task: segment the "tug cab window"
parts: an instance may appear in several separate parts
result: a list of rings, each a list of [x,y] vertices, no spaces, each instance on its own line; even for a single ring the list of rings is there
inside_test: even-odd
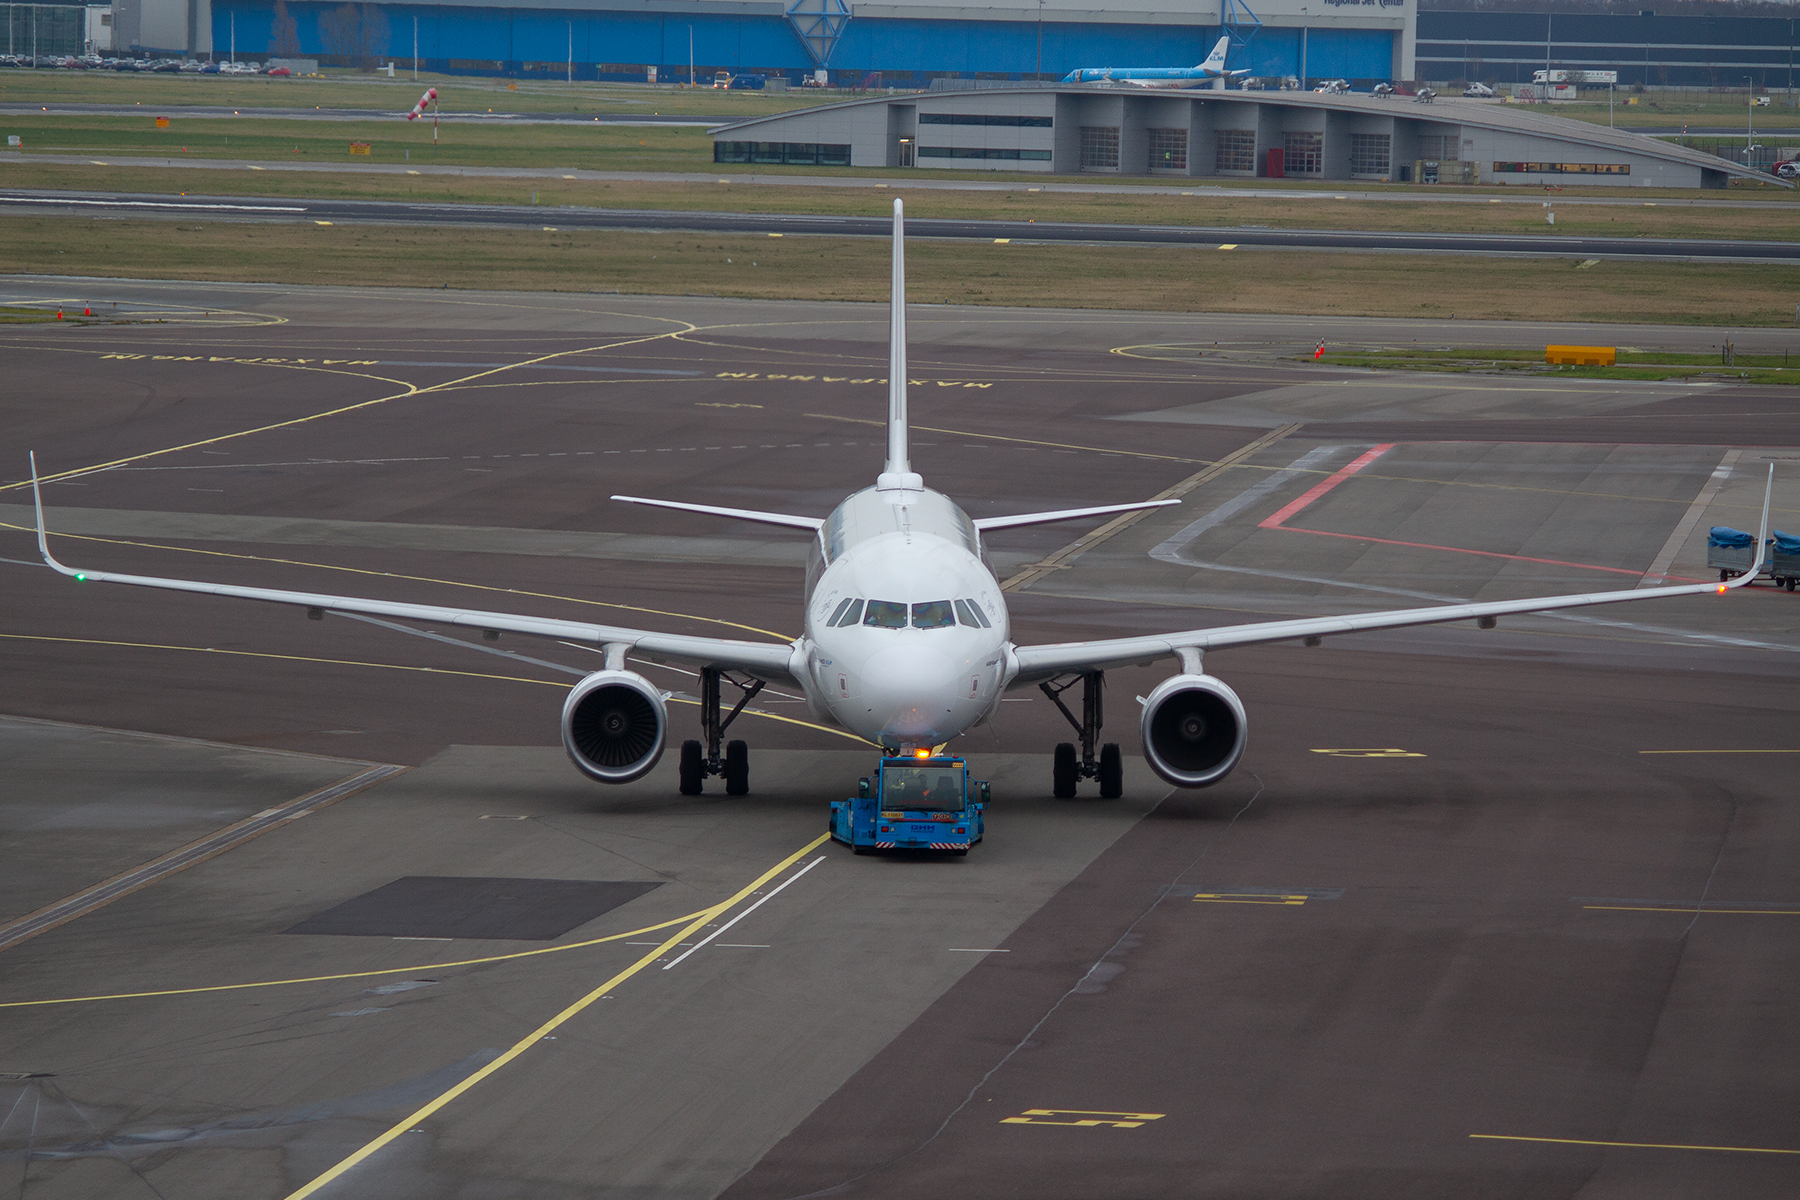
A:
[[[908,618],[908,605],[902,602],[892,602],[876,600],[870,600],[867,604],[866,611],[862,623],[867,626],[882,628],[897,629],[906,627]]]

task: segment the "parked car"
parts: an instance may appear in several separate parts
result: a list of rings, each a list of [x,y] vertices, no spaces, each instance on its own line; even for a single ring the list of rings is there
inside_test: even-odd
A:
[[[1800,160],[1789,160],[1774,164],[1770,171],[1778,177],[1787,179],[1800,178]]]
[[[1463,91],[1463,96],[1478,98],[1492,98],[1496,94],[1493,88],[1479,82],[1471,82]]]
[[[288,67],[277,66],[266,70],[263,74],[273,77],[288,77],[292,75],[291,71]]]

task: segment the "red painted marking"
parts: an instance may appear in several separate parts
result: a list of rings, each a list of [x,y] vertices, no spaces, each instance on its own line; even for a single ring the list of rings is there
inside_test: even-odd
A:
[[[1541,564],[1568,567],[1642,577],[1644,571],[1493,552],[1325,531],[1285,527],[1285,531],[1356,540],[1387,545],[1427,549]],[[1705,582],[1665,574],[1664,579],[1685,582]]]
[[[1259,524],[1259,528],[1272,529],[1282,527],[1284,522],[1306,508],[1350,477],[1364,469],[1393,448],[1395,443],[1378,445],[1335,473]]]

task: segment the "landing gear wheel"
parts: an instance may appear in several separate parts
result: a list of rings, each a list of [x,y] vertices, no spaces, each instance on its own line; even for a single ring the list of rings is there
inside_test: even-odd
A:
[[[1098,775],[1101,799],[1117,799],[1123,795],[1123,771],[1121,750],[1117,744],[1109,743],[1102,746],[1098,767]]]
[[[695,739],[682,742],[679,761],[679,792],[683,795],[698,795],[702,793],[705,770],[701,743]]]
[[[728,795],[739,796],[749,794],[749,767],[747,743],[741,740],[734,740],[727,743],[723,772],[726,783],[726,791]]]
[[[1053,761],[1053,795],[1057,798],[1071,798],[1075,796],[1078,776],[1078,764],[1075,746],[1070,743],[1060,743],[1055,746]]]

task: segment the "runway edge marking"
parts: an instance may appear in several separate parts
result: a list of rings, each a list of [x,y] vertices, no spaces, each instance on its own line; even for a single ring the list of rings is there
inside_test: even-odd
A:
[[[362,791],[410,768],[380,763],[339,782],[313,791],[288,803],[261,812],[29,914],[0,928],[0,952],[93,911],[162,879],[210,859],[274,829]]]
[[[826,832],[783,859],[726,900],[705,911],[644,956],[550,1018],[514,1044],[493,1061],[433,1099],[305,1185],[289,1194],[284,1200],[304,1200],[326,1186],[520,1056],[524,1051],[646,968],[718,916],[756,892],[760,888],[831,838]]]

